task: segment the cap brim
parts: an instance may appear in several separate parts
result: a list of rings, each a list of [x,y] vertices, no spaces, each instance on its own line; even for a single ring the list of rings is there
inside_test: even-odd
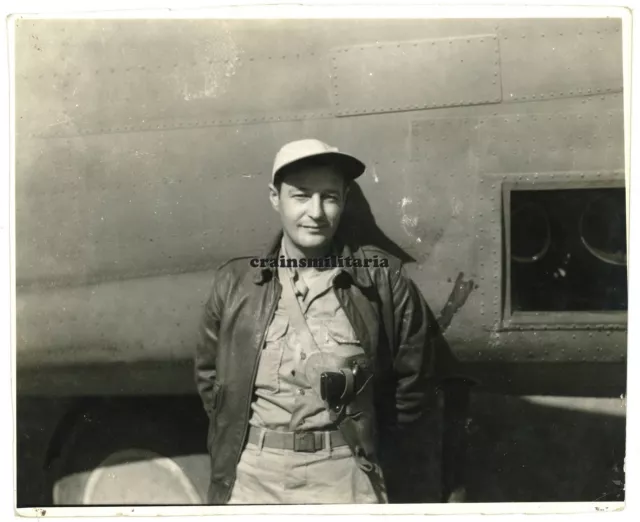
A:
[[[289,168],[295,165],[302,165],[312,159],[321,158],[326,158],[334,163],[340,171],[340,173],[352,180],[357,178],[363,174],[366,168],[365,164],[353,156],[339,152],[329,151],[310,155],[303,157],[282,165],[273,174],[272,178],[274,181],[284,168]]]

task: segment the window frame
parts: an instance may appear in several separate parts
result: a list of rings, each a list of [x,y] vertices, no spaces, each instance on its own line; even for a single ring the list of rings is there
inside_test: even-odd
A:
[[[528,327],[538,329],[570,329],[578,327],[596,326],[606,328],[617,328],[626,327],[628,318],[628,310],[624,311],[569,311],[565,312],[551,311],[513,311],[511,307],[511,195],[513,191],[528,190],[568,190],[621,188],[626,191],[626,184],[623,179],[591,180],[586,179],[554,181],[528,180],[503,181],[502,186],[502,210],[503,232],[501,257],[504,268],[502,272],[502,311],[501,330],[521,330]],[[627,257],[628,259],[629,239],[628,200],[626,213],[627,221]],[[627,266],[627,287],[628,285],[628,264]]]

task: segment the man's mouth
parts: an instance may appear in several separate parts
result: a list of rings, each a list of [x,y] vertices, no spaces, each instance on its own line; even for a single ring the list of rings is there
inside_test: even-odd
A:
[[[313,231],[318,231],[326,229],[327,227],[326,225],[318,226],[308,226],[302,225],[301,227],[308,230]]]

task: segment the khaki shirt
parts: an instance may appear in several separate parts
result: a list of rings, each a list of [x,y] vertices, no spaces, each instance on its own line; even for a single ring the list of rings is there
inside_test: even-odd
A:
[[[313,355],[314,348],[302,345],[300,338],[290,322],[281,296],[273,319],[268,329],[257,372],[250,424],[268,429],[284,431],[300,431],[334,429],[325,406],[319,395],[319,382],[309,382],[309,375],[313,375],[313,380],[317,380],[318,372],[308,371],[307,362],[317,360]],[[312,334],[320,351],[331,355],[336,360],[363,354],[363,350],[354,330],[340,305],[332,286],[333,280],[341,269],[337,267],[323,270],[306,270],[303,278],[296,268],[278,268],[281,284],[288,284],[283,277],[291,277],[294,283],[295,292]]]

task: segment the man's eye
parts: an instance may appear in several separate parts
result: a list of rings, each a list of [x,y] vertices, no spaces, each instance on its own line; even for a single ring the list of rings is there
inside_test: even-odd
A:
[[[323,198],[326,200],[331,202],[335,202],[339,201],[339,198],[335,195],[327,195]]]
[[[298,194],[294,194],[293,196],[295,199],[302,200],[308,199],[308,197],[306,194],[302,194],[300,193]]]

